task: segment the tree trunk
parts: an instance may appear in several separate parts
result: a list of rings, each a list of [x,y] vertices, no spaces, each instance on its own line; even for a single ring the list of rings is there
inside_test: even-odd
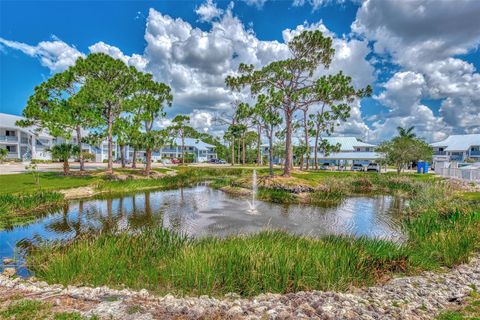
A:
[[[150,148],[146,148],[146,156],[145,171],[145,175],[149,175],[151,170],[151,154],[152,152]]]
[[[272,178],[273,176],[273,132],[270,132],[269,137],[269,174]]]
[[[242,164],[245,165],[246,159],[245,141],[245,137],[243,134],[242,139]]]
[[[318,148],[319,132],[319,128],[318,125],[316,129],[315,139],[314,154],[315,170],[318,170]]]
[[[68,175],[70,171],[69,169],[69,165],[68,160],[69,159],[63,161],[63,167],[64,175]]]
[[[309,138],[308,127],[307,114],[307,110],[303,110],[304,116],[304,126],[305,134],[306,152],[306,170],[309,170],[310,162],[310,151]]]
[[[109,111],[108,120],[108,162],[107,173],[113,174],[113,136],[112,132],[113,122],[113,116],[112,111]]]
[[[120,149],[121,161],[121,167],[124,168],[126,167],[125,160],[125,145],[120,145]]]
[[[132,168],[136,168],[136,164],[137,152],[136,148],[133,148],[132,164]]]
[[[82,138],[81,133],[81,129],[80,125],[77,125],[76,129],[77,139],[77,144],[79,148],[79,157],[80,171],[85,171],[84,164],[84,157],[82,151],[82,144],[81,140]]]
[[[235,162],[235,140],[236,139],[232,138],[231,145],[231,165],[234,166]]]
[[[186,164],[185,163],[185,151],[184,151],[185,149],[184,148],[185,144],[184,139],[184,135],[182,135],[182,148],[181,146],[182,150],[182,165]]]
[[[237,153],[237,163],[240,164],[241,162],[241,140],[239,139],[237,139],[238,148]]]
[[[258,166],[262,165],[263,159],[262,160],[261,149],[261,127],[262,126],[258,125],[257,132],[257,166]]]
[[[283,176],[288,177],[290,176],[290,173],[293,167],[293,158],[292,137],[292,116],[291,112],[287,111],[285,111],[286,131],[285,152],[285,156],[284,169]]]

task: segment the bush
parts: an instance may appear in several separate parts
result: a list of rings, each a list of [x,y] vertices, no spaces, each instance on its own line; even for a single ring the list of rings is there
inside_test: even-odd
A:
[[[37,159],[32,159],[31,162],[33,164],[48,164],[53,163],[53,160],[49,160]]]

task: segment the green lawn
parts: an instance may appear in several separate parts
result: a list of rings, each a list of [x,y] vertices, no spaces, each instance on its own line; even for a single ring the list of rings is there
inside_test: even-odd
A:
[[[99,178],[90,176],[64,176],[60,173],[54,172],[39,172],[39,185],[36,184],[36,180],[33,174],[30,173],[18,174],[0,175],[0,194],[16,193],[23,192],[32,192],[42,190],[57,190],[85,186],[96,182]]]

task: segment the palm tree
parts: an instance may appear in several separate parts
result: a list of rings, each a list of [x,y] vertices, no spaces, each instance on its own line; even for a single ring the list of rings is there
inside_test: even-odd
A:
[[[63,163],[63,170],[65,175],[67,175],[68,174],[70,169],[69,164],[69,159],[79,155],[80,154],[80,150],[78,146],[71,144],[63,143],[61,144],[55,145],[51,148],[49,149],[50,153],[51,151],[52,159],[62,161]]]
[[[412,126],[406,129],[399,126],[398,125],[397,129],[401,138],[406,138],[411,139],[416,137],[415,133],[413,133],[414,127],[415,126]]]

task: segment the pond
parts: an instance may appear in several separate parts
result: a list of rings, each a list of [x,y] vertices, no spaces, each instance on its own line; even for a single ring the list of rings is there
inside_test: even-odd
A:
[[[61,210],[41,218],[28,225],[15,227],[10,230],[0,231],[0,257],[11,257],[18,251],[15,247],[34,244],[39,241],[50,240],[66,240],[82,235],[103,232],[115,232],[119,230],[140,230],[145,227],[162,226],[195,237],[213,236],[224,237],[230,235],[252,233],[267,229],[282,229],[294,234],[315,236],[330,235],[348,235],[387,239],[400,242],[404,239],[400,224],[401,212],[405,205],[402,199],[386,195],[353,197],[347,198],[337,205],[328,207],[317,207],[301,205],[287,205],[255,201],[256,209],[253,213],[247,199],[229,195],[219,190],[213,189],[206,184],[199,184],[192,187],[173,190],[145,192],[105,199],[90,199],[71,202]],[[19,275],[28,275],[28,270],[19,268]]]

